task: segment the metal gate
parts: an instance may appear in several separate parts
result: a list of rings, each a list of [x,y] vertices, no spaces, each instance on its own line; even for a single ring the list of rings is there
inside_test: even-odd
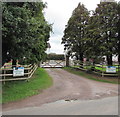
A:
[[[42,62],[40,66],[43,68],[60,68],[65,67],[65,61],[63,60],[48,60],[44,62]]]

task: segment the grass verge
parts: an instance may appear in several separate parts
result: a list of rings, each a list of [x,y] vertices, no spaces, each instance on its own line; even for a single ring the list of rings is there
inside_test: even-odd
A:
[[[51,86],[53,82],[52,83],[52,79],[43,68],[38,68],[35,72],[33,76],[32,77],[29,82],[25,81],[17,81],[7,82],[5,83],[7,84],[3,85],[2,90],[2,103],[5,103],[18,100],[23,99],[30,96],[38,94],[42,91],[41,90],[45,89]]]
[[[91,67],[93,67],[97,70],[101,71],[102,73],[102,71],[105,72],[106,70],[106,66],[104,65],[103,69],[101,64],[101,67],[97,66],[92,66],[88,65],[90,66],[83,66],[84,69],[91,69]],[[77,68],[81,66],[77,65],[79,66],[75,65],[77,66],[72,66]],[[116,70],[118,73],[118,66],[116,66]],[[115,66],[115,65],[114,64],[114,66]]]
[[[102,77],[97,75],[89,74],[85,72],[79,70],[71,67],[67,67],[63,68],[63,69],[69,72],[77,75],[82,76],[89,79],[97,81],[109,83],[118,84],[119,81],[119,84],[120,84],[119,80],[117,79],[119,78],[113,77],[115,78],[111,77]]]

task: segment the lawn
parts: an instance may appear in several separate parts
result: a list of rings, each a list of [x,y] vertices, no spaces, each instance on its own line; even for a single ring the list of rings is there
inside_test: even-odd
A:
[[[89,79],[98,81],[103,82],[111,83],[116,84],[118,84],[118,77],[102,77],[97,75],[89,74],[80,70],[70,67],[67,67],[63,68],[63,69],[69,72],[77,75],[82,76]]]
[[[48,74],[43,68],[38,68],[35,72],[31,79],[30,78],[29,82],[25,81],[18,81],[6,82],[6,84],[2,86],[2,103],[5,103],[13,101],[20,100],[33,95],[39,94],[42,90],[47,88],[51,86],[53,83],[52,79]]]
[[[101,67],[95,66],[95,69],[98,70],[105,72],[106,72],[106,67],[105,65],[102,69],[102,65]],[[116,66],[116,70],[118,73],[118,66]]]

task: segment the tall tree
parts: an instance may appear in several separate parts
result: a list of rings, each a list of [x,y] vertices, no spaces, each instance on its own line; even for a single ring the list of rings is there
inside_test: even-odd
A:
[[[119,65],[120,63],[120,2],[118,2],[118,21],[117,28],[118,36],[117,34],[118,38],[117,49],[116,48],[117,52]]]
[[[100,33],[101,37],[100,37],[102,44],[102,46],[101,46],[103,50],[102,49],[103,55],[106,55],[107,59],[107,61],[108,65],[112,65],[112,57],[115,53],[116,55],[116,52],[115,47],[117,42],[117,38],[116,34],[118,18],[117,3],[115,2],[100,2],[100,4],[98,4],[98,6],[95,11],[96,15],[98,18],[98,22],[99,28],[101,32]]]
[[[84,41],[86,45],[85,57],[88,59],[92,59],[94,64],[96,61],[97,63],[97,59],[99,59],[102,55],[102,50],[101,52],[102,46],[101,47],[102,43],[101,40],[100,36],[101,38],[100,31],[98,23],[98,18],[94,12],[92,12],[92,15],[89,19],[89,20],[86,30],[87,28],[87,32],[85,36],[86,38],[85,37]]]
[[[63,49],[67,50],[66,49],[70,51],[72,53],[69,55],[73,56],[71,55],[74,54],[78,60],[83,61],[84,54],[85,48],[85,44],[83,40],[85,38],[86,32],[86,28],[88,21],[89,17],[89,13],[88,11],[83,4],[79,3],[77,7],[73,12],[71,18],[69,20],[64,32],[64,35],[62,39],[62,44],[64,44],[65,48]]]
[[[44,55],[47,47],[47,42],[49,39],[51,29],[51,25],[48,24],[45,19],[43,13],[43,9],[44,9],[46,5],[41,2],[18,2],[20,3],[14,2],[6,2],[2,3],[3,8],[2,13],[3,11],[2,20],[2,47],[3,65],[7,60],[11,59],[15,60],[18,59],[22,62],[33,63],[40,61]]]

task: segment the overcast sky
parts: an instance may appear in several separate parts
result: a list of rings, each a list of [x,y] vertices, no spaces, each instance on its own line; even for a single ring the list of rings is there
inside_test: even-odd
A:
[[[88,10],[94,10],[97,6],[98,3],[100,3],[100,0],[43,0],[43,2],[47,2],[47,8],[45,10],[45,17],[47,21],[51,24],[53,24],[53,32],[55,32],[51,34],[50,41],[49,41],[51,46],[50,51],[50,53],[54,53],[61,54],[64,52],[64,47],[65,46],[61,45],[61,40],[63,36],[63,32],[65,28],[65,26],[67,23],[72,14],[72,12],[77,6],[79,2],[83,3]]]

